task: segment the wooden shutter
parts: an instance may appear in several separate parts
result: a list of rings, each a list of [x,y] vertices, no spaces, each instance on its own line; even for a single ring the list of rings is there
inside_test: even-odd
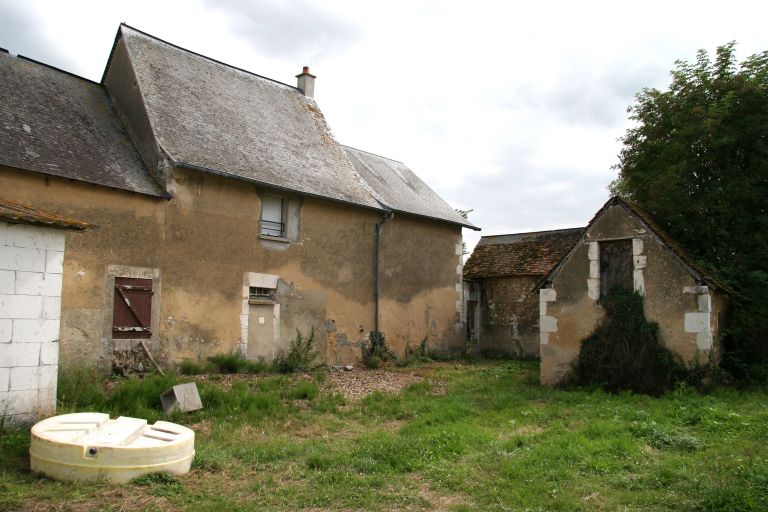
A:
[[[600,283],[601,297],[603,297],[614,287],[620,287],[629,290],[633,290],[633,275],[632,240],[619,240],[615,241],[599,242],[600,264]]]
[[[113,338],[122,339],[149,339],[151,335],[152,283],[151,279],[115,277],[115,285],[113,322]]]

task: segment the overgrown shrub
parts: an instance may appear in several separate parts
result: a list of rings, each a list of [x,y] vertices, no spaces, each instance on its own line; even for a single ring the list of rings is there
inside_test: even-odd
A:
[[[210,369],[210,365],[209,364],[189,359],[184,359],[179,365],[179,373],[183,375],[198,375],[208,373]]]
[[[263,373],[269,370],[268,364],[263,361],[253,361],[248,359],[237,353],[231,354],[219,354],[209,357],[208,360],[214,367],[214,371],[225,374],[248,373]]]
[[[273,368],[280,373],[290,373],[310,370],[312,364],[319,354],[314,349],[314,345],[315,331],[313,327],[310,334],[307,338],[297,329],[297,336],[291,341],[287,351],[280,350],[275,358],[273,362]]]
[[[368,340],[364,342],[361,348],[363,362],[367,367],[372,369],[379,368],[383,363],[396,361],[396,357],[387,344],[385,335],[379,331],[372,331],[369,335]]]
[[[412,364],[425,363],[433,361],[430,350],[427,343],[427,338],[425,337],[418,346],[413,346],[409,344],[406,345],[405,350],[404,357],[397,361],[398,366],[407,366]]]
[[[616,287],[603,298],[606,316],[591,335],[581,342],[581,349],[575,370],[575,379],[579,384],[599,386],[605,390],[614,393],[625,390],[657,396],[672,388],[676,382],[684,380],[687,372],[677,356],[664,346],[660,338],[658,323],[647,321],[643,311],[643,297],[636,292]]]

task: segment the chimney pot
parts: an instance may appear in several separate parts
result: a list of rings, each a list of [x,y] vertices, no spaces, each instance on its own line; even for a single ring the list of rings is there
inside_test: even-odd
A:
[[[302,73],[296,76],[297,80],[298,78],[297,88],[300,89],[305,96],[312,98],[314,97],[314,88],[315,76],[309,73],[309,67],[304,65]]]

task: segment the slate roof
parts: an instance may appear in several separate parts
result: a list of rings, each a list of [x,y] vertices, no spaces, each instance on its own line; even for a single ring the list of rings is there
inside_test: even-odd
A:
[[[415,173],[404,164],[400,162],[350,147],[343,146],[357,172],[369,187],[373,194],[380,203],[392,210],[454,223],[475,230],[480,230],[460,215],[423,182]]]
[[[160,146],[175,163],[293,191],[375,209],[382,209],[355,171],[345,152],[334,139],[324,117],[313,99],[306,96],[298,89],[219,62],[173,45],[122,24],[118,36],[124,40],[154,134]]]
[[[14,223],[36,225],[46,227],[65,229],[70,229],[82,231],[89,227],[89,224],[72,219],[60,216],[46,211],[32,208],[13,202],[2,199],[0,199],[0,221]]]
[[[571,228],[558,230],[490,236],[482,237],[464,266],[464,277],[469,278],[478,278],[523,275],[535,276],[548,274],[571,249],[584,233],[585,228]]]
[[[7,166],[154,196],[165,196],[143,165],[110,104],[104,88],[100,85],[25,58],[12,56],[3,50],[0,54],[0,165]]]

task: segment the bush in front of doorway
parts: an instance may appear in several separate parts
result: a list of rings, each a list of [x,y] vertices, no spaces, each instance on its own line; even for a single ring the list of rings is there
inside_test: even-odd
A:
[[[297,333],[296,338],[292,339],[287,350],[280,350],[274,360],[273,365],[274,370],[280,373],[291,373],[310,370],[315,360],[318,356],[318,352],[314,350],[315,331],[313,327],[308,337],[306,337],[297,329]]]
[[[669,390],[678,382],[686,380],[687,372],[678,356],[665,347],[661,340],[658,323],[647,321],[643,309],[643,298],[639,293],[618,287],[611,290],[603,299],[606,316],[591,335],[583,340],[575,371],[575,379],[578,384],[598,386],[609,392],[616,393],[623,390],[658,396]]]

